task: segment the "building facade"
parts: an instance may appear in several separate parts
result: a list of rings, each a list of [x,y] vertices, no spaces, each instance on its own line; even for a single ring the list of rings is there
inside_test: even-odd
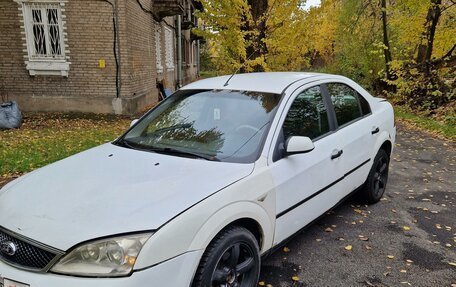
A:
[[[196,79],[198,75],[199,40],[192,36],[190,29],[196,25],[196,20],[193,14],[194,10],[202,8],[200,4],[192,0],[0,0],[0,95],[16,101],[23,111],[65,111],[126,114],[136,113],[158,100],[157,82],[162,82],[171,90],[182,84]]]

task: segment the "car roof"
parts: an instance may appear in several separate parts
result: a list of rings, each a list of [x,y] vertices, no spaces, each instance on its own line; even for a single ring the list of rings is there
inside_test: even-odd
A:
[[[300,80],[308,80],[309,82],[313,80],[318,76],[329,76],[334,76],[332,75],[318,73],[296,72],[261,72],[259,73],[253,73],[235,74],[229,81],[227,87],[225,84],[231,75],[220,76],[201,80],[189,84],[180,89],[186,90],[193,89],[224,89],[235,90],[252,91],[273,93],[280,94],[291,84]]]

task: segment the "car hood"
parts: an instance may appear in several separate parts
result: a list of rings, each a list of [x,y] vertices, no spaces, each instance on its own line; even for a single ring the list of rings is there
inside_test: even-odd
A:
[[[242,164],[217,162],[159,154],[155,153],[128,149],[110,144],[106,144],[70,157],[35,171],[5,186],[0,192],[0,226],[63,251],[81,242],[105,236],[131,232],[157,229],[177,215],[214,193],[250,174],[255,164]]]

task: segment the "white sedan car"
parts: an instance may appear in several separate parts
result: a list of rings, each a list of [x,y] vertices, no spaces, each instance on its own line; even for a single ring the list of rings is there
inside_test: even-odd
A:
[[[201,287],[218,286],[257,287],[262,257],[356,191],[369,203],[378,202],[384,193],[388,176],[388,166],[396,134],[392,107],[387,101],[373,97],[353,81],[341,76],[305,73],[254,73],[205,79],[183,87],[145,115],[117,140],[78,154],[30,173],[10,183],[0,190],[0,286],[11,287],[89,287],[116,286]]]

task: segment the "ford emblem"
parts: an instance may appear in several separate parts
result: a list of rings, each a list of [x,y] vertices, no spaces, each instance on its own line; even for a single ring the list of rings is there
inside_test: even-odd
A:
[[[17,245],[10,241],[5,241],[7,242],[2,242],[0,245],[0,252],[6,255],[10,256],[14,256],[17,250]]]

